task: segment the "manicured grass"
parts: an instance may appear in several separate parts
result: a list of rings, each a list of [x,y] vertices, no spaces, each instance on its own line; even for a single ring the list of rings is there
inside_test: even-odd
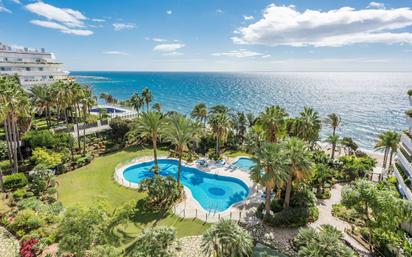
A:
[[[145,197],[145,193],[140,193],[135,190],[124,187],[114,181],[113,176],[115,167],[120,163],[124,163],[134,158],[144,156],[152,156],[152,149],[145,149],[139,150],[135,146],[116,153],[96,158],[91,164],[71,172],[57,176],[59,199],[65,207],[70,207],[78,204],[85,205],[91,205],[95,203],[99,200],[105,201],[111,210],[132,200],[140,202]],[[135,238],[143,229],[161,225],[172,226],[176,227],[179,237],[185,236],[202,234],[210,225],[201,221],[189,219],[182,219],[170,213],[166,213],[162,214],[158,213],[147,212],[138,205],[137,212],[132,223],[127,226],[118,228],[120,233],[126,233],[123,238],[122,242],[125,246],[131,242],[131,238]],[[167,155],[166,151],[159,151],[159,155]]]
[[[229,150],[224,152],[224,155],[230,158],[240,157],[241,156],[245,156],[252,157],[252,155],[248,153],[241,151],[235,151]]]

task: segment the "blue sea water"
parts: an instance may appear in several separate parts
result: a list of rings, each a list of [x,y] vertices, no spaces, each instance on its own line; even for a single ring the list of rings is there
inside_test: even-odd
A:
[[[200,171],[195,168],[187,167],[182,164],[181,177],[181,183],[185,186],[189,188],[193,196],[206,211],[223,211],[227,209],[232,205],[246,199],[249,194],[249,189],[245,183],[238,179],[233,177],[221,176]],[[126,168],[123,174],[125,179],[134,183],[138,183],[147,178],[155,176],[151,170],[154,165],[154,161],[136,164],[130,167]],[[159,170],[159,174],[163,176],[172,176],[177,179],[177,170],[178,164],[177,160],[161,159],[158,160]]]
[[[287,109],[291,116],[298,115],[305,105],[313,107],[324,117],[329,113],[336,112],[342,117],[343,123],[338,132],[341,136],[349,136],[354,138],[362,148],[372,149],[378,134],[383,131],[390,129],[400,130],[406,128],[404,111],[410,107],[406,91],[412,87],[412,73],[376,72],[264,72],[242,73],[172,72],[72,72],[71,75],[77,78],[79,82],[90,84],[97,95],[103,92],[107,92],[119,99],[126,99],[135,91],[141,91],[144,87],[148,87],[152,90],[154,97],[154,102],[159,102],[165,111],[174,110],[188,114],[197,102],[204,102],[209,106],[224,104],[236,111],[242,111],[258,113],[269,105],[280,105]],[[322,129],[323,138],[331,132],[329,128]]]

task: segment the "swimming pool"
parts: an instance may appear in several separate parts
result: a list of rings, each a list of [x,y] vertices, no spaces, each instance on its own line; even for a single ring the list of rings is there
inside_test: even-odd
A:
[[[246,171],[251,171],[249,170],[253,169],[251,168],[257,164],[253,161],[253,159],[245,157],[241,157],[234,163],[232,164],[239,168]]]
[[[236,178],[212,174],[203,172],[195,168],[193,168],[182,165],[181,176],[181,183],[191,190],[192,195],[206,211],[216,211],[220,212],[225,210],[234,204],[244,200],[249,196],[249,189],[244,182]],[[123,175],[126,180],[134,183],[138,183],[146,178],[155,176],[151,169],[154,165],[153,161],[133,165],[127,168],[123,171]],[[158,159],[159,169],[159,174],[163,176],[171,176],[177,179],[177,169],[178,161],[170,159]]]

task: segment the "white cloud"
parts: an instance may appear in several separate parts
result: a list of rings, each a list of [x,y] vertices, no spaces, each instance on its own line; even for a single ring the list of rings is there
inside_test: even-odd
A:
[[[106,51],[104,52],[103,53],[103,54],[110,55],[119,55],[128,56],[129,54],[125,52],[119,51]]]
[[[410,8],[386,9],[368,9],[358,10],[348,7],[323,12],[318,10],[308,10],[300,12],[289,6],[279,6],[271,4],[264,11],[262,19],[248,26],[239,28],[236,32],[238,34],[231,39],[238,44],[255,44],[275,46],[282,45],[286,45],[299,47],[310,45],[318,47],[335,47],[360,43],[385,43],[389,44],[398,43],[405,43],[412,44],[412,33],[408,32],[399,32],[394,30],[402,29],[412,25],[412,11]]]
[[[48,19],[49,20],[59,22],[64,24],[69,27],[84,27],[84,21],[88,19],[79,11],[71,9],[65,8],[60,8],[47,4],[43,2],[38,2],[26,5],[26,9],[33,13]]]
[[[8,13],[12,13],[12,11],[3,6],[0,6],[0,13],[3,12]]]
[[[134,23],[114,23],[112,24],[113,26],[115,31],[127,30],[131,30],[137,27],[136,26]]]
[[[50,21],[32,20],[29,22],[35,25],[47,28],[59,30],[63,33],[66,34],[70,34],[80,36],[89,36],[93,34],[93,31],[89,30],[81,29],[73,29],[58,23]]]
[[[383,9],[385,8],[385,4],[384,3],[374,2],[370,2],[368,5],[369,8],[374,8]]]
[[[152,40],[155,42],[167,42],[168,40],[167,39],[159,38],[153,38]]]
[[[163,55],[168,56],[179,56],[183,55],[183,53],[175,51],[173,52],[171,52],[163,54]]]
[[[20,0],[11,0],[13,3],[18,4],[22,4]]]
[[[176,52],[177,50],[182,48],[185,47],[185,44],[177,43],[174,43],[170,44],[162,44],[156,45],[153,49],[154,51],[167,53]]]
[[[96,19],[91,19],[92,21],[97,22],[105,22],[105,20],[103,19],[98,19],[94,18]]]
[[[269,55],[262,55],[261,58],[266,59],[266,58],[270,58],[272,56],[268,54]]]
[[[216,9],[216,13],[219,14],[223,14],[224,12],[224,11],[220,9]]]
[[[234,57],[241,58],[248,57],[261,56],[265,56],[261,53],[250,51],[245,49],[241,49],[239,50],[235,50],[227,52],[215,53],[211,54],[214,56],[221,56]]]
[[[172,14],[172,10],[167,10],[166,13],[167,15],[171,15]]]
[[[244,20],[253,20],[254,18],[254,16],[251,16],[243,15]]]

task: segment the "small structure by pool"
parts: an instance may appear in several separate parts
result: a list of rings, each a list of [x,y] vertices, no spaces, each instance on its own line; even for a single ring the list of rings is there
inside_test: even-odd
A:
[[[253,160],[252,158],[246,157],[241,157],[239,158],[232,164],[242,170],[246,171],[250,171],[256,164]]]
[[[90,111],[91,114],[98,115],[100,114],[101,110],[105,110],[109,116],[113,118],[118,116],[122,117],[120,116],[134,115],[138,113],[135,110],[117,106],[105,105],[100,105],[92,108]]]

